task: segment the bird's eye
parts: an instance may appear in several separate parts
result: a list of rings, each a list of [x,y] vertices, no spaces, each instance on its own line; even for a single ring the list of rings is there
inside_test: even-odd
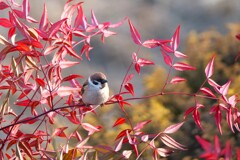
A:
[[[94,85],[98,85],[98,81],[94,80],[93,83]]]

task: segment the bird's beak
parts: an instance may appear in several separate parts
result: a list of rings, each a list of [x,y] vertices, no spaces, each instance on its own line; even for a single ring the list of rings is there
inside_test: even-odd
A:
[[[103,79],[101,81],[102,84],[109,82],[107,80]]]

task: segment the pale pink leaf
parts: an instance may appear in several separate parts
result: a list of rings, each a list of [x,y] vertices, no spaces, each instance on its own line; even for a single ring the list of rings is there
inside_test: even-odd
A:
[[[177,76],[173,78],[172,79],[170,82],[172,84],[177,84],[178,83],[188,81],[184,78],[180,77]]]
[[[177,58],[187,58],[188,56],[178,51],[175,51],[174,54]]]
[[[152,39],[144,41],[142,45],[145,47],[149,48],[153,48],[158,47],[165,44],[165,43],[172,42],[169,40],[161,40]]]
[[[143,142],[147,142],[149,138],[149,135],[143,135],[141,138],[141,139]]]
[[[170,134],[175,132],[179,130],[180,128],[184,123],[185,122],[181,122],[181,123],[174,124],[166,128],[163,132],[166,133]]]
[[[42,54],[46,55],[51,54],[53,50],[56,50],[54,49],[58,48],[58,46],[48,46],[44,51],[44,53]]]
[[[179,71],[193,70],[197,69],[196,68],[185,63],[179,62],[177,64],[176,62],[173,66],[173,68]]]
[[[82,141],[77,144],[76,148],[77,148],[81,149],[88,141],[90,137],[85,138],[83,141]]]
[[[157,153],[162,157],[166,157],[170,156],[171,152],[172,153],[174,152],[170,150],[165,148],[157,148]]]
[[[229,87],[231,83],[231,81],[229,81],[221,87],[219,91],[220,91],[221,94],[225,96],[227,94]]]
[[[69,96],[69,95],[80,92],[81,90],[81,88],[70,87],[66,86],[62,86],[58,88],[60,89],[57,90],[57,94],[61,97]]]
[[[208,81],[209,85],[212,85],[210,86],[219,88],[222,87],[213,80],[209,78]]]
[[[130,20],[128,20],[128,21],[130,28],[131,36],[134,42],[139,45],[142,45],[141,38],[140,34],[139,33]]]
[[[74,66],[75,65],[79,64],[79,62],[69,61],[60,61],[59,64],[62,69]]]
[[[123,142],[124,137],[122,137],[118,143],[116,145],[114,151],[117,152],[121,150]]]
[[[94,26],[98,26],[99,24],[96,18],[93,10],[91,10],[91,17],[92,23]]]
[[[186,150],[184,145],[181,144],[177,142],[172,138],[166,134],[161,134],[160,138],[163,143],[169,147],[174,149],[185,150]]]
[[[82,123],[82,127],[87,131],[88,131],[88,134],[89,136],[95,133],[95,132],[99,132],[101,130],[99,128],[92,125],[88,123]]]
[[[122,154],[123,155],[125,159],[129,159],[132,153],[132,150],[124,150]]]
[[[210,78],[213,74],[214,70],[214,66],[212,65],[214,65],[215,55],[214,55],[207,65],[205,69],[205,74],[207,78]]]
[[[29,2],[28,0],[23,0],[23,1],[22,5],[23,9],[24,18],[27,19],[29,11],[30,11],[30,7]]]
[[[48,18],[48,14],[46,6],[46,4],[44,4],[44,8],[41,19],[39,25],[39,29],[43,31],[45,31],[47,29],[49,22]]]

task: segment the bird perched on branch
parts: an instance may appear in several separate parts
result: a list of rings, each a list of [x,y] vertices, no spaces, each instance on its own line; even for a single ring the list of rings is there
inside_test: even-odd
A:
[[[108,82],[106,77],[103,73],[99,72],[95,73],[90,76],[89,77],[83,85],[81,92],[82,98],[80,101],[80,103],[82,102],[86,105],[101,105],[105,103],[108,100],[109,96],[109,91]]]

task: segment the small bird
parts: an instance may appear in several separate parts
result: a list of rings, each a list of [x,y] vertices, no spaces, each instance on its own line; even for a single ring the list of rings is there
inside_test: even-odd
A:
[[[108,82],[105,75],[104,74],[100,72],[96,72],[90,76],[89,77],[83,85],[81,92],[82,98],[80,101],[81,103],[81,101],[86,105],[101,105],[105,103],[108,100],[109,96],[109,91]]]

